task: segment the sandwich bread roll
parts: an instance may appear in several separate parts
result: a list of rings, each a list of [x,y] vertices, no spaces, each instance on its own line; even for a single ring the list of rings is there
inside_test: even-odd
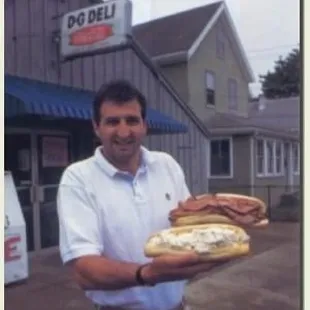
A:
[[[204,225],[198,225],[179,227],[175,227],[161,231],[151,236],[148,240],[145,246],[144,250],[146,257],[155,257],[166,254],[180,255],[190,252],[194,252],[199,255],[202,261],[218,261],[246,255],[250,252],[250,238],[247,234],[241,227],[225,224],[206,224]]]

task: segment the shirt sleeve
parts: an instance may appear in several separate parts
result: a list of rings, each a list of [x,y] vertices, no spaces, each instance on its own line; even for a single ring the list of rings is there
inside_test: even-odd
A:
[[[186,180],[184,172],[181,166],[172,156],[168,155],[168,168],[174,177],[177,185],[178,191],[178,199],[179,201],[183,201],[187,200],[191,196]]]
[[[184,201],[188,199],[191,195],[187,185],[185,175],[183,170],[179,164],[178,163],[179,171],[179,181],[180,197],[180,201]]]
[[[95,207],[95,199],[87,189],[80,177],[68,168],[63,175],[59,187],[57,197],[57,208],[59,223],[59,244],[60,252],[63,263],[66,263],[73,259],[87,255],[101,255],[103,252],[103,244],[101,236],[101,232],[98,211]]]

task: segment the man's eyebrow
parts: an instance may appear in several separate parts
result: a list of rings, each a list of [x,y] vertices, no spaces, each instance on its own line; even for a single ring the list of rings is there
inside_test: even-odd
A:
[[[104,118],[106,119],[119,119],[122,117],[114,116],[110,116],[108,117]]]
[[[133,118],[140,118],[140,116],[136,115],[124,115],[122,116],[109,116],[105,118],[108,119],[119,119],[126,118],[124,119]]]

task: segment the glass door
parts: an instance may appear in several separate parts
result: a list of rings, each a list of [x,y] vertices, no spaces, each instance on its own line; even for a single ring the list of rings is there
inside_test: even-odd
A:
[[[38,179],[37,194],[39,205],[40,238],[41,248],[46,248],[58,245],[59,239],[57,209],[56,201],[59,182],[64,169],[67,167],[71,160],[70,147],[70,139],[69,135],[52,134],[42,134],[36,134],[37,149],[38,161],[37,159],[38,167]]]
[[[11,171],[24,217],[26,222],[27,244],[28,251],[34,251],[34,236],[35,232],[34,227],[34,211],[33,207],[34,199],[33,175],[34,177],[33,164],[33,150],[31,144],[31,135],[28,133],[5,133],[4,158],[4,162],[5,170]]]

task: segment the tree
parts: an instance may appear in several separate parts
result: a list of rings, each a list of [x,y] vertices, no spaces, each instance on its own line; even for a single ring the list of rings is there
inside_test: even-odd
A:
[[[274,71],[272,72],[268,71],[266,75],[260,75],[260,81],[262,84],[262,89],[263,93],[266,98],[283,98],[300,95],[300,54],[299,49],[294,49],[283,59],[281,56],[275,63]]]

